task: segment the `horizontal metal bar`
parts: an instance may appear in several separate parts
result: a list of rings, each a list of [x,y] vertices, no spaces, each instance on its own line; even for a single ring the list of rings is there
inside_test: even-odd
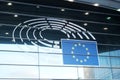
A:
[[[83,65],[74,66],[70,65],[72,66],[64,65],[65,66],[61,65],[35,65],[23,64],[0,64],[0,66],[28,66],[41,67],[68,67],[81,68],[100,68],[101,69],[102,68],[107,69],[105,68],[109,69],[113,68],[111,69],[120,69],[120,67],[110,67],[112,66],[108,67],[96,66],[81,66]]]
[[[21,51],[9,50],[0,50],[0,52],[14,52],[12,53],[17,52],[19,52],[17,54],[25,53],[26,54],[37,54],[41,55],[43,54],[47,54],[60,55],[64,55],[61,53],[56,53],[52,52],[54,53],[46,52],[40,52],[38,49],[38,53],[36,50],[36,52],[28,51]],[[103,53],[99,53],[98,56],[101,57],[107,57],[111,58],[112,57],[116,58],[120,58],[120,56],[116,56],[106,55],[99,55]],[[81,56],[85,56],[87,55],[76,54],[75,55]],[[72,55],[70,54],[64,54],[67,55]],[[92,56],[97,56],[95,55],[89,55]],[[108,52],[110,52],[109,50]],[[39,47],[39,46],[38,45],[38,47]]]

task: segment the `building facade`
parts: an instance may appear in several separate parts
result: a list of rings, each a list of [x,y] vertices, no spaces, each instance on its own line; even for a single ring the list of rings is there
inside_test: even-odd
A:
[[[56,79],[62,80],[66,80],[64,79],[71,80],[119,80],[120,78],[120,21],[120,16],[119,12],[99,7],[95,7],[93,6],[75,3],[64,2],[64,6],[63,3],[53,2],[55,4],[50,4],[50,2],[46,3],[47,4],[44,3],[26,2],[10,1],[11,2],[7,1],[2,0],[1,2],[0,0],[0,80],[58,80]],[[61,45],[61,39],[83,40],[92,41],[96,41],[97,43],[98,55],[99,61],[99,65],[95,66],[89,65],[91,66],[79,65],[67,65],[63,63],[63,55]],[[78,54],[78,58],[80,56],[87,56]],[[67,55],[72,55],[70,54],[64,54]],[[94,55],[90,55],[93,56],[94,58]]]

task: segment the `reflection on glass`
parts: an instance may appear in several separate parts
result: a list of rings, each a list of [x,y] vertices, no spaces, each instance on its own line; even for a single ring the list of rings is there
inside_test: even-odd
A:
[[[115,51],[110,51],[110,56],[120,56],[120,50],[113,50]]]
[[[84,74],[84,79],[94,79],[95,77],[94,68],[83,68]]]
[[[98,79],[105,80],[112,79],[111,70],[108,68],[85,68],[79,67],[81,68],[78,68],[79,79],[93,79],[91,80]]]
[[[111,80],[112,78],[112,76],[111,69],[107,68],[96,68],[95,67],[94,72],[95,79],[100,79],[107,80]]]

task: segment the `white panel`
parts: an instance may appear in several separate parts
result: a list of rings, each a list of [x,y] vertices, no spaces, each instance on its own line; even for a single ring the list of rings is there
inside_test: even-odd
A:
[[[36,53],[30,53],[16,52],[4,52],[0,51],[0,64],[24,64],[37,65],[38,63],[38,54]]]
[[[39,52],[42,53],[40,52],[47,53],[60,53],[61,54],[62,53],[62,49],[51,48],[45,47],[39,47]]]
[[[10,66],[4,65],[6,66],[2,65],[4,66],[0,66],[0,78],[39,78],[38,75],[39,77],[38,72],[38,67],[32,66]]]
[[[22,45],[18,44],[0,44],[0,50],[6,50],[19,51],[26,51],[37,52],[38,50],[38,48],[37,47],[32,45],[28,45],[27,44],[25,45],[24,45],[20,44]]]
[[[69,79],[67,80],[76,79],[78,78],[77,73],[77,68],[71,67],[47,67],[43,66],[43,68],[41,65],[40,70],[40,78],[47,79],[45,78],[52,79]]]
[[[80,67],[79,69],[78,67],[78,73],[79,79],[84,79],[84,68]]]
[[[39,55],[39,59],[40,65],[63,65],[63,59],[62,54],[49,54],[45,53],[45,54],[40,53]]]

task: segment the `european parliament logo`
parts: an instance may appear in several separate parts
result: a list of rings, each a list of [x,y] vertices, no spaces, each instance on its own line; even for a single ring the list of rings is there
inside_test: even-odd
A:
[[[61,42],[62,49],[63,55],[63,60],[64,64],[75,65],[97,65],[95,66],[99,65],[98,60],[98,54],[97,56],[98,52],[97,49],[97,45],[96,41],[92,41],[80,40],[70,40],[62,39]]]

